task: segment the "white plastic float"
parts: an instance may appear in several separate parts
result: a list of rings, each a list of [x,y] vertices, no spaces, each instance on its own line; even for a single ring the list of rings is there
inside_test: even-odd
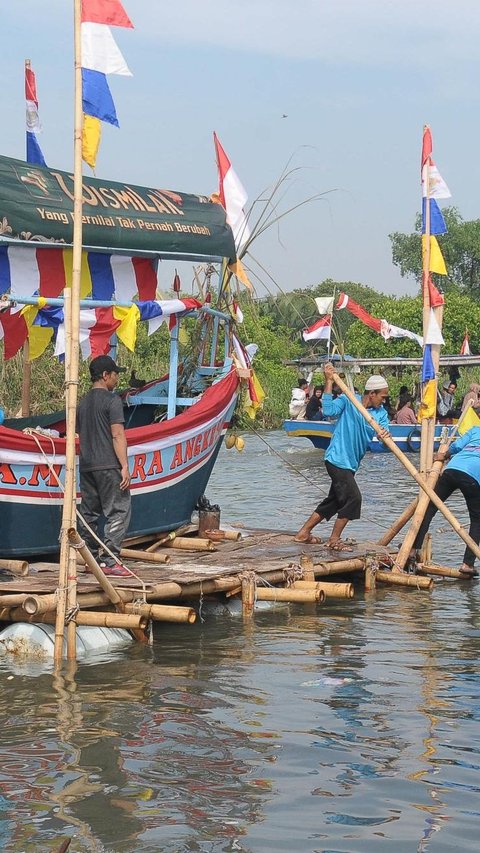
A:
[[[43,660],[54,659],[55,626],[47,624],[19,623],[11,623],[0,632],[0,655],[11,655],[17,658]],[[98,653],[102,653],[123,648],[131,644],[133,640],[129,632],[124,629],[87,626],[77,626],[77,658],[83,658]]]

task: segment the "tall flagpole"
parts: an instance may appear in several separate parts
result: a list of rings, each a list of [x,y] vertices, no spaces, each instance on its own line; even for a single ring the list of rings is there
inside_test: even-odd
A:
[[[74,0],[74,46],[75,69],[74,136],[74,207],[72,281],[70,297],[65,299],[65,321],[67,344],[65,363],[66,409],[66,455],[64,500],[62,520],[58,599],[55,629],[54,661],[57,666],[62,659],[66,610],[76,606],[76,552],[69,546],[68,529],[76,526],[76,451],[75,442],[78,387],[80,298],[82,248],[82,127],[83,121],[82,96],[81,49],[81,0]],[[70,621],[67,632],[67,656],[71,661],[76,658],[75,622]]]
[[[423,256],[422,290],[423,294],[423,333],[425,349],[430,319],[430,310],[431,306],[429,282],[430,272],[430,244],[431,228],[430,205],[430,170],[431,150],[422,167],[425,177],[425,249]],[[420,489],[418,502],[409,527],[394,564],[394,571],[402,571],[407,562],[420,525],[429,503],[429,497]],[[433,458],[436,417],[436,405],[432,418],[422,418],[421,429],[420,473],[426,481],[433,466]],[[431,344],[432,361],[435,373],[434,381],[434,398],[436,403],[438,383],[437,379],[439,367],[440,344]],[[443,319],[443,305],[433,308],[435,317],[441,331]],[[430,130],[426,124],[424,128],[424,134]],[[425,384],[422,389],[422,399],[425,389]]]

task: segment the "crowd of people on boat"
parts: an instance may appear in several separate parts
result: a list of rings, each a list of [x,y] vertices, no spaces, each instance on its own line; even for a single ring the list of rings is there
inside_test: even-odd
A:
[[[311,375],[307,378],[301,378],[296,387],[292,389],[292,394],[289,406],[289,418],[294,419],[303,419],[311,421],[333,420],[324,413],[322,402],[325,386],[321,384],[311,386]],[[474,410],[480,415],[480,384],[471,383],[468,390],[461,399],[457,398],[457,384],[454,379],[450,378],[439,387],[437,405],[437,420],[441,423],[448,424],[459,418],[466,406],[471,404]],[[413,394],[406,385],[402,385],[399,390],[397,402],[393,403],[389,395],[384,399],[383,408],[387,411],[389,423],[418,425],[419,396]],[[333,383],[332,394],[334,399],[341,395],[341,390]],[[359,393],[356,387],[354,392]]]

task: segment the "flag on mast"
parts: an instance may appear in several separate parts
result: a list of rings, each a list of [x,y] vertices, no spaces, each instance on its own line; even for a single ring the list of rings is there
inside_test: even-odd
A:
[[[232,230],[238,255],[241,249],[246,243],[251,235],[244,209],[248,200],[248,196],[217,136],[214,131],[214,140],[219,179],[218,199],[226,211],[228,223]]]
[[[330,341],[332,325],[332,315],[330,314],[317,321],[311,326],[308,328],[303,330],[302,334],[304,341],[315,340],[323,340]]]
[[[101,123],[104,122],[119,127],[115,105],[107,80],[107,74],[132,75],[114,38],[109,26],[132,28],[132,23],[119,0],[82,0],[81,35],[82,79],[83,135],[82,154],[84,161],[94,169],[96,165],[96,161],[101,138]]]
[[[38,101],[36,87],[36,77],[30,66],[28,59],[25,63],[25,87],[26,109],[26,159],[28,163],[40,165],[45,167],[46,163],[38,141],[37,136],[41,131],[38,109]]]

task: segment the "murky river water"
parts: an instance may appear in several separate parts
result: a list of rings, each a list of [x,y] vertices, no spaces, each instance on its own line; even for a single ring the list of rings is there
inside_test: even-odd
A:
[[[63,838],[72,836],[71,852],[110,851],[117,853],[218,853],[228,851],[321,853],[478,851],[479,840],[480,697],[478,667],[480,644],[480,583],[439,582],[432,593],[388,589],[324,607],[292,606],[258,614],[247,627],[238,616],[207,615],[193,626],[163,626],[156,630],[154,649],[136,648],[78,666],[77,672],[54,679],[39,667],[32,675],[5,660],[0,662],[0,849],[8,853],[57,851]],[[222,519],[249,525],[294,529],[315,506],[320,492],[299,474],[289,469],[257,437],[248,437],[244,454],[222,451],[207,496],[222,505]],[[414,494],[414,488],[392,455],[367,456],[358,477],[364,496],[364,519],[348,527],[349,535],[377,537],[395,516]],[[328,484],[319,453],[306,443],[275,433],[266,436],[273,446],[319,487]],[[461,560],[462,546],[445,533],[436,535],[435,556],[454,566]],[[431,530],[445,526],[438,515]]]

